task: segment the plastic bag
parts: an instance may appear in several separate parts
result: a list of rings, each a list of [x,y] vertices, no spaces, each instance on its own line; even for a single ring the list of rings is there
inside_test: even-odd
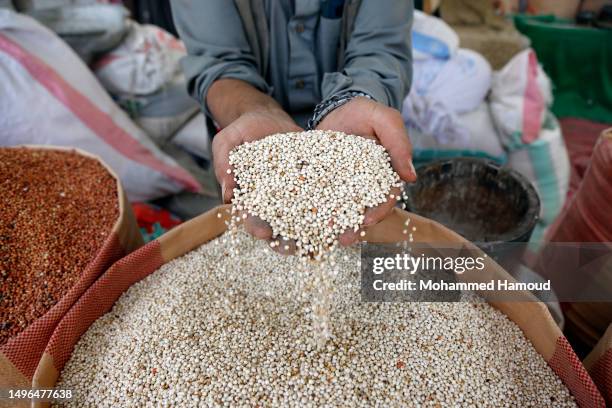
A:
[[[415,9],[412,30],[412,50],[414,59],[420,59],[432,57],[446,59],[452,57],[456,52],[459,46],[459,38],[453,29],[445,22],[441,19],[426,14]]]
[[[106,52],[119,44],[127,32],[127,17],[129,13],[127,9],[119,5],[101,4],[68,4],[60,7],[30,10],[28,14],[49,28],[61,37],[86,63],[90,63],[93,58],[100,53]]]
[[[405,121],[408,125],[436,138],[438,143],[447,144],[464,145],[468,144],[469,134],[459,123],[457,114],[466,113],[474,110],[482,104],[490,88],[492,71],[487,61],[479,54],[469,50],[460,49],[453,58],[446,60],[432,58],[415,61],[413,71],[413,85],[409,94],[404,101],[402,112]]]
[[[532,237],[532,242],[540,241],[547,227],[551,225],[563,208],[569,187],[570,169],[569,158],[559,124],[552,113],[548,113],[544,124],[537,138],[530,143],[523,143],[521,138],[516,134],[512,143],[508,143],[508,166],[520,173],[530,180],[538,192],[541,203],[541,210],[540,219]]]
[[[506,161],[506,154],[502,146],[496,129],[492,121],[488,105],[484,102],[474,110],[456,116],[456,127],[467,134],[467,138],[461,142],[457,141],[445,143],[439,142],[437,138],[425,133],[414,127],[408,127],[408,131],[413,147],[413,156],[416,161],[429,161],[439,159],[446,159],[454,157],[480,157],[490,159],[501,164]]]
[[[199,110],[197,102],[189,96],[183,74],[177,74],[172,80],[155,93],[148,95],[138,96],[120,95],[115,97],[118,102],[141,128],[160,145],[172,138],[176,131],[189,121]]]
[[[95,74],[102,84],[111,94],[122,95],[146,95],[156,92],[180,73],[179,59],[186,55],[186,50],[182,42],[162,29],[152,25],[142,25],[130,20],[128,34],[120,45],[100,58],[94,65]]]
[[[209,135],[205,117],[203,114],[199,114],[194,117],[175,133],[172,139],[172,142],[186,150],[190,153],[200,158],[210,161],[212,160],[212,143],[211,138]]]
[[[186,80],[180,68],[179,61],[187,52],[182,42],[161,28],[151,25],[142,25],[132,21],[127,36],[121,44],[94,63],[94,72],[102,84],[113,96],[122,108],[127,111],[137,124],[159,143],[164,143],[200,109],[197,102],[191,98],[187,91]]]
[[[552,104],[551,82],[538,63],[535,52],[530,48],[516,55],[501,71],[494,73],[491,90],[490,102],[494,120],[504,139],[504,144],[513,144],[517,137],[521,139],[523,143],[529,143],[537,139],[546,115],[547,108]]]

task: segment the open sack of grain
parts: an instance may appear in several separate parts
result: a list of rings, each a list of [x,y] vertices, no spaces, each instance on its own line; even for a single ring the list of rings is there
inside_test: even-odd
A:
[[[267,245],[240,232],[233,239],[226,235],[229,207],[218,207],[178,227],[115,263],[90,287],[56,327],[33,380],[34,386],[73,389],[75,399],[63,402],[68,406],[137,406],[166,404],[272,405],[372,405],[376,399],[390,405],[449,405],[440,397],[465,393],[463,403],[524,406],[532,399],[533,406],[573,406],[568,390],[580,407],[604,407],[603,398],[543,304],[536,302],[480,303],[360,303],[357,249],[342,250],[338,267],[351,270],[335,299],[337,311],[333,318],[351,322],[344,333],[339,327],[321,352],[309,345],[310,329],[304,326],[291,286],[294,279],[286,279],[297,259],[266,251]],[[369,229],[362,239],[371,242],[398,242],[408,239],[403,231],[407,219],[415,229],[414,242],[453,243],[472,248],[469,242],[433,221],[396,209],[384,221]],[[505,272],[494,262],[487,259],[487,270],[505,276]]]
[[[142,244],[141,236],[121,185],[115,173],[97,157],[76,149],[27,146],[12,148],[0,148],[0,302],[0,389],[31,387],[33,378],[37,378],[43,352],[56,326],[80,297],[107,268]]]
[[[612,405],[612,324],[611,324],[596,346],[587,357],[584,361],[585,366],[591,375],[606,401],[608,406]]]

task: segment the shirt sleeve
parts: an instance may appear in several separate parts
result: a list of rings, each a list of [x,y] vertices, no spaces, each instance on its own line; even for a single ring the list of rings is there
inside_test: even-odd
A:
[[[171,4],[174,21],[180,37],[187,49],[188,54],[180,61],[187,81],[188,91],[201,105],[205,113],[211,118],[210,112],[206,104],[206,96],[210,87],[215,80],[223,78],[230,78],[242,80],[252,85],[265,93],[270,93],[270,87],[258,72],[255,59],[245,34],[240,16],[233,1],[223,0],[172,0]]]
[[[349,91],[358,91],[366,93],[385,105],[400,109],[404,98],[410,87],[412,76],[411,32],[413,9],[413,0],[362,0],[345,52],[344,67],[340,67],[341,72],[328,73],[324,75],[321,89],[323,100],[339,93]]]

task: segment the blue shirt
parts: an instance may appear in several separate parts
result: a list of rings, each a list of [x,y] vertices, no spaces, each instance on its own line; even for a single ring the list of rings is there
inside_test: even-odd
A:
[[[344,52],[344,65],[338,66],[338,48],[342,30],[341,0],[263,0],[270,42],[268,72],[259,72],[237,8],[232,0],[172,0],[173,12],[178,31],[190,54],[182,61],[190,93],[202,104],[204,112],[210,115],[205,103],[207,91],[212,83],[219,78],[232,78],[244,80],[273,97],[303,126],[317,103],[338,93],[352,90],[364,92],[383,104],[400,109],[403,100],[409,89],[411,77],[411,62],[410,33],[412,18],[412,0],[361,0],[349,41]]]

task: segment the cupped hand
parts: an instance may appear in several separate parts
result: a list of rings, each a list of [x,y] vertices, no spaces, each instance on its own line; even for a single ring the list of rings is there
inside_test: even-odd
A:
[[[233,191],[236,185],[229,161],[229,154],[236,147],[244,143],[258,140],[272,134],[304,131],[293,120],[287,113],[280,109],[264,109],[266,110],[248,112],[242,115],[228,126],[215,135],[212,145],[214,168],[217,179],[221,186],[222,194],[222,198],[225,203],[229,203],[233,196]]]
[[[359,135],[377,140],[387,151],[391,159],[392,166],[403,181],[410,182],[416,181],[416,174],[412,161],[412,149],[404,123],[400,113],[396,110],[364,97],[358,97],[331,112],[322,120],[316,129],[341,131],[347,134]],[[377,223],[389,213],[395,205],[401,193],[400,188],[393,188],[390,192],[388,201],[376,207],[367,209],[363,226],[367,227]],[[353,244],[359,239],[358,232],[348,230],[339,237],[339,244],[347,246]]]
[[[223,202],[228,203],[233,199],[233,191],[236,185],[229,161],[229,153],[236,147],[244,143],[258,140],[272,134],[303,131],[288,114],[280,109],[268,109],[259,111],[252,111],[244,114],[214,136],[212,147],[213,153],[215,174],[221,186]],[[244,220],[245,229],[256,238],[268,240],[272,239],[272,230],[269,224],[257,217],[247,216]],[[286,246],[294,247],[294,243],[286,243],[277,249],[282,252]]]

